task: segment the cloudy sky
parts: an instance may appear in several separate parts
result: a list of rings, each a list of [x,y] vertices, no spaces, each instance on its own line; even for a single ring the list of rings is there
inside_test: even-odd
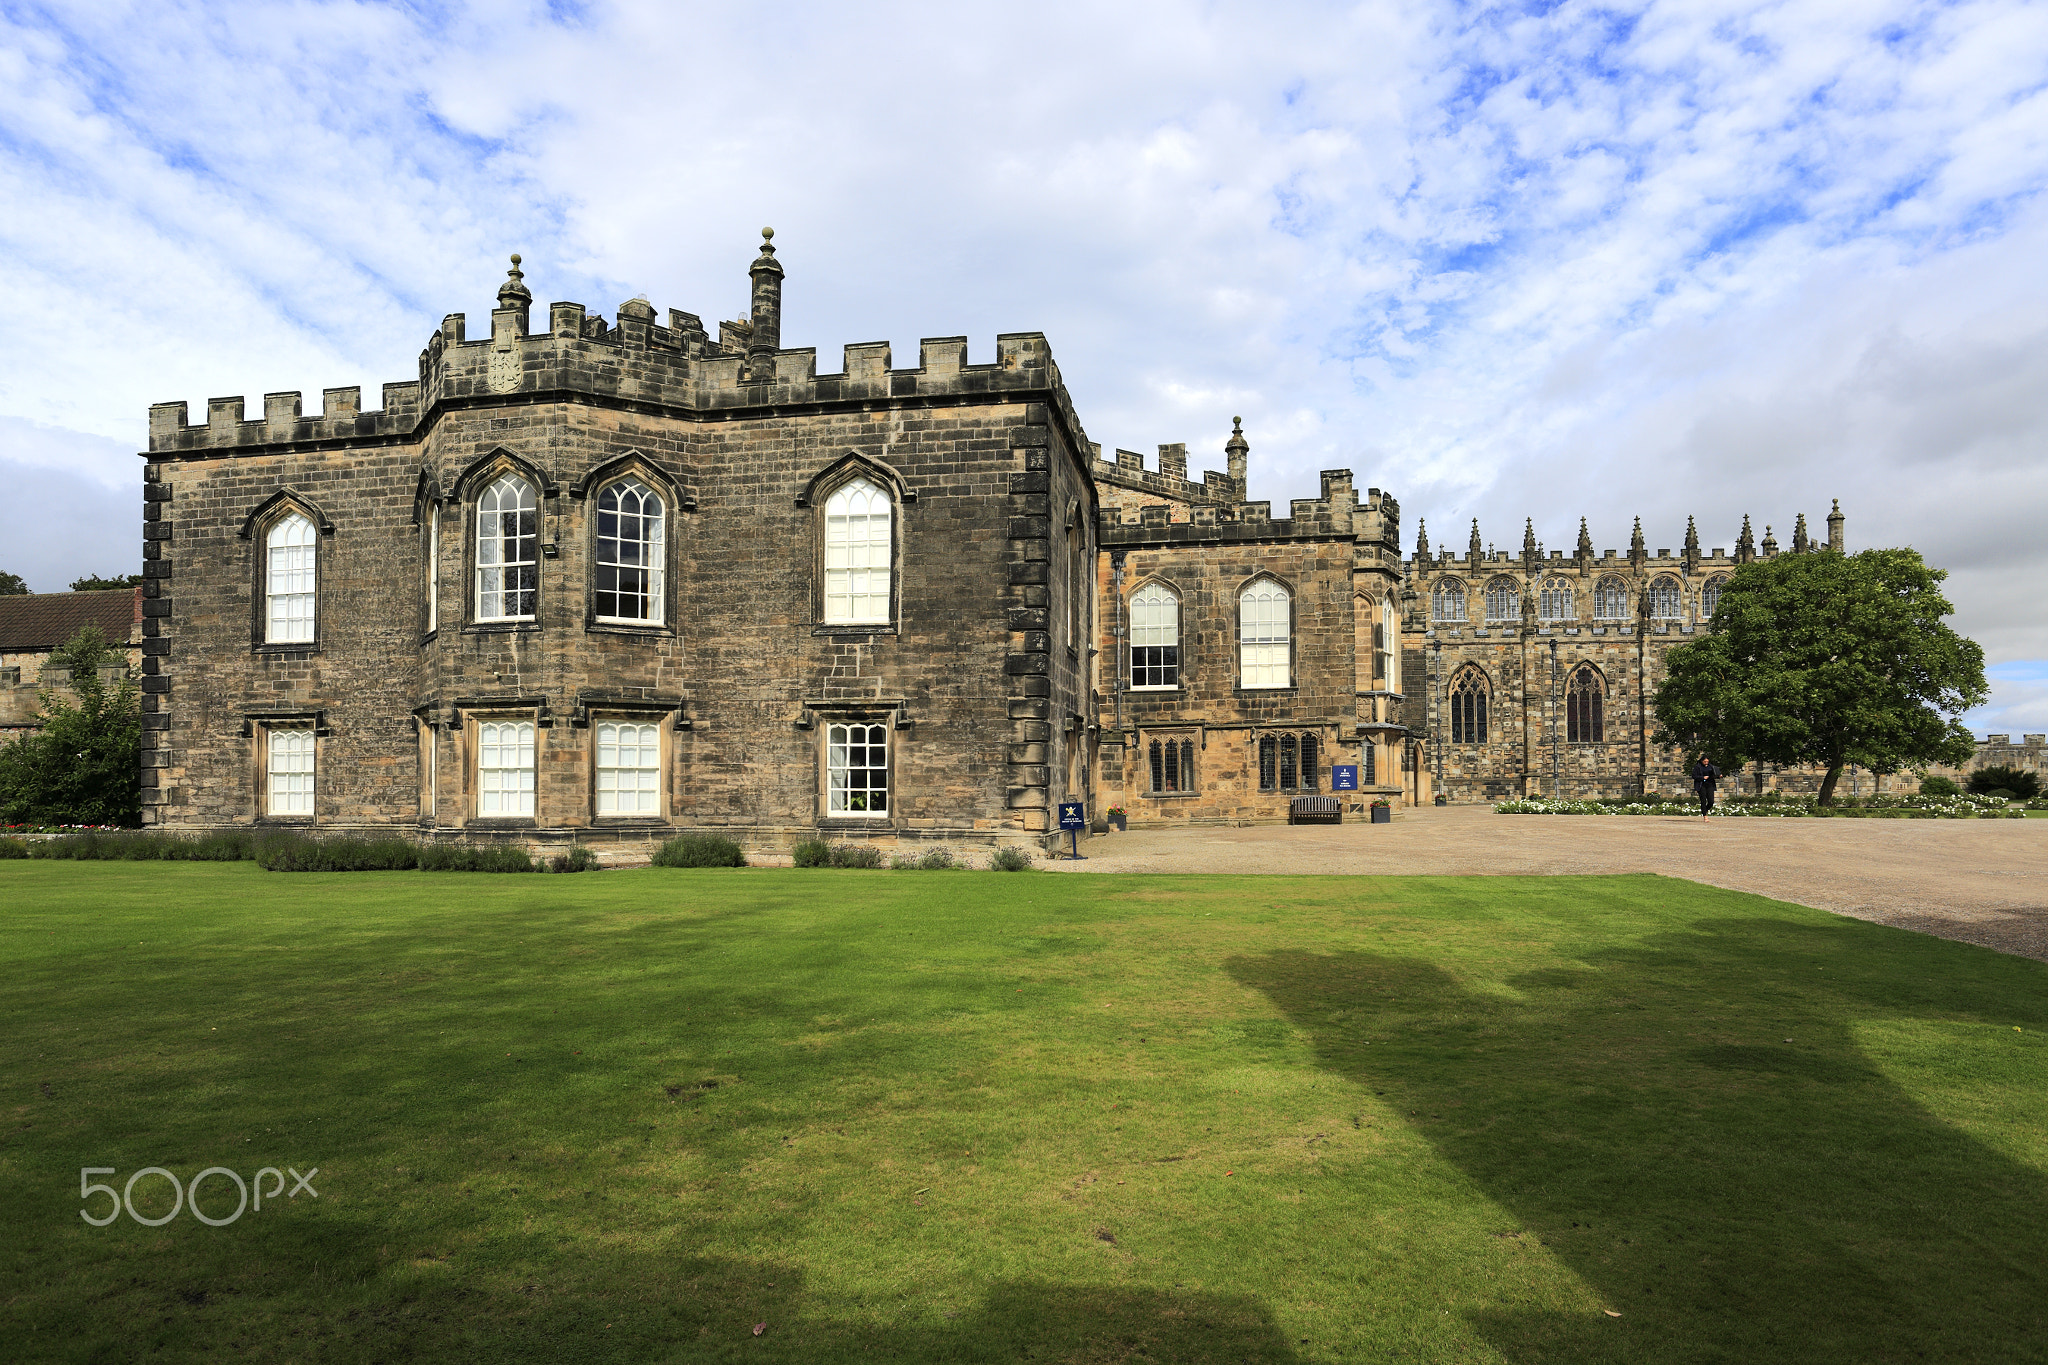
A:
[[[919,336],[966,333],[978,362],[1001,330],[1046,331],[1093,440],[1140,451],[1186,440],[1194,468],[1219,467],[1232,414],[1244,415],[1255,498],[1313,496],[1319,468],[1349,466],[1443,542],[1518,545],[1525,516],[1548,545],[1569,548],[1584,515],[1598,546],[1623,548],[1637,515],[1653,548],[1676,547],[1692,514],[1708,547],[1732,545],[1744,512],[1788,542],[1795,513],[1815,527],[1839,497],[1852,546],[1910,544],[1950,571],[1958,625],[1986,645],[1997,687],[1978,729],[2048,730],[2048,195],[2048,9],[2011,0],[1477,5],[1233,3],[702,6],[674,3],[0,3],[0,247],[13,319],[0,346],[0,565],[47,592],[79,574],[137,568],[140,450],[149,402],[262,392],[403,380],[443,312],[484,313],[514,249],[539,300],[575,299],[607,313],[636,293],[716,319],[740,315],[758,227],[772,222],[788,273],[784,344],[817,346],[828,369],[844,343],[887,338],[911,364]]]

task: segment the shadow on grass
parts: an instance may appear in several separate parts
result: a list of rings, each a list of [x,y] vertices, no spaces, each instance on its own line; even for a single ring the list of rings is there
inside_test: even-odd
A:
[[[802,1270],[785,1263],[611,1253],[576,1274],[566,1272],[508,1293],[442,1281],[353,1300],[345,1291],[319,1302],[268,1297],[249,1307],[233,1283],[208,1285],[189,1277],[157,1285],[124,1324],[97,1341],[89,1331],[54,1342],[45,1334],[25,1338],[58,1347],[40,1359],[92,1362],[218,1358],[246,1335],[292,1345],[298,1358],[328,1361],[562,1362],[751,1361],[828,1365],[832,1362],[1187,1362],[1191,1365],[1292,1365],[1300,1359],[1262,1304],[1251,1298],[1008,1281],[993,1284],[977,1304],[934,1301],[822,1302],[807,1290]]]
[[[2044,1003],[2040,965],[1856,924],[1810,925],[1760,918],[1701,921],[1691,933],[1659,935],[1642,948],[1586,956],[1578,967],[1529,971],[1491,989],[1467,987],[1430,962],[1370,952],[1283,952],[1232,961],[1231,975],[1266,994],[1312,1039],[1321,1066],[1381,1095],[1512,1220],[1493,1235],[1526,1237],[1577,1275],[1596,1305],[1576,1314],[1539,1309],[1473,1314],[1473,1326],[1508,1359],[1525,1365],[1623,1361],[2027,1361],[2048,1359],[2048,1179],[1933,1115],[1862,1053],[1853,1026],[1916,1020],[1983,1023],[1986,1047],[2018,1046],[2010,1025],[2038,1026]]]

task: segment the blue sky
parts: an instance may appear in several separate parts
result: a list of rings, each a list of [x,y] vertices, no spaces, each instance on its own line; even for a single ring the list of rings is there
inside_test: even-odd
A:
[[[739,315],[758,226],[772,222],[788,275],[785,344],[818,346],[828,368],[845,342],[967,333],[978,360],[1001,330],[1045,330],[1094,440],[1136,450],[1186,440],[1196,469],[1219,465],[1232,414],[1246,417],[1256,497],[1310,496],[1328,466],[1393,491],[1438,541],[1518,543],[1525,516],[1549,545],[1569,546],[1584,515],[1599,547],[1623,546],[1638,514],[1653,547],[1677,545],[1692,514],[1707,545],[1731,545],[1744,512],[1781,536],[1841,498],[1852,545],[1912,544],[1949,570],[1958,621],[1999,664],[1980,730],[2048,730],[2048,537],[2048,9],[2015,3],[1460,5],[1158,4],[969,7],[788,5],[773,12],[671,4],[72,3],[0,5],[0,236],[12,305],[0,389],[0,561],[46,591],[85,571],[132,570],[144,412],[151,401],[346,385],[402,380],[443,312],[487,310],[508,251],[522,251],[535,294],[608,312],[636,293],[716,319]]]

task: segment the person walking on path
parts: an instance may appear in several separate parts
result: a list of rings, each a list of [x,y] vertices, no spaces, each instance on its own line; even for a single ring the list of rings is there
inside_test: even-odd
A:
[[[1722,772],[1706,755],[1701,754],[1692,766],[1690,773],[1700,804],[1702,820],[1707,819],[1715,803],[1716,783]]]

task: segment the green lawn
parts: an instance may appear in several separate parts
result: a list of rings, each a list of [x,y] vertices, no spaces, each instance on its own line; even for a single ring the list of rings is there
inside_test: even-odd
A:
[[[75,1361],[1005,1361],[2016,1362],[2048,1359],[2048,965],[1679,881],[1656,878],[1280,879],[654,869],[569,877],[396,873],[291,876],[235,865],[0,863],[0,1069],[8,1088],[0,1356]],[[79,1171],[139,1168],[320,1168],[313,1188],[225,1226],[82,1222]],[[143,1217],[171,1210],[169,1184],[152,1175],[133,1187]],[[215,1176],[201,1205],[216,1218],[234,1210],[233,1185]]]

